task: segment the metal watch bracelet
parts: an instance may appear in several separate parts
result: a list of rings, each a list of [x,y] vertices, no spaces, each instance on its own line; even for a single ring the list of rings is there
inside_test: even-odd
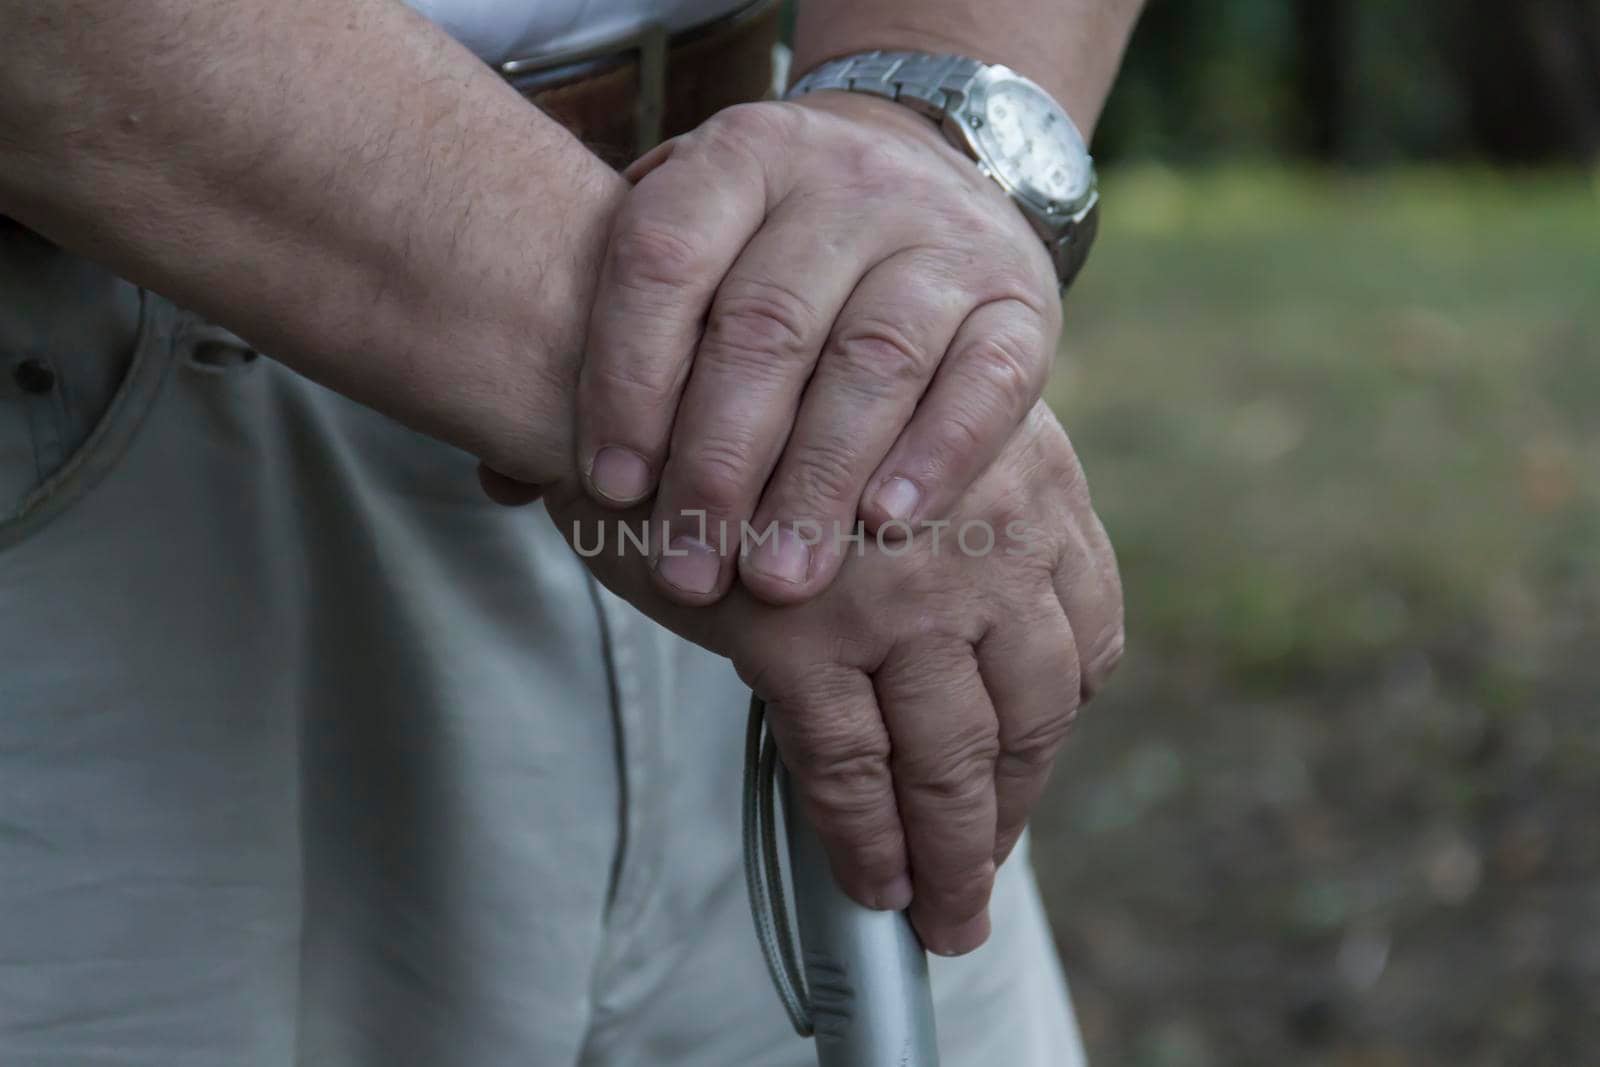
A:
[[[822,90],[842,90],[866,93],[908,104],[925,114],[937,118],[960,107],[984,66],[980,61],[962,56],[942,56],[913,52],[866,52],[824,63],[797,81],[784,96],[788,99]]]
[[[787,100],[825,89],[871,94],[903,104],[939,123],[966,103],[972,89],[987,67],[983,62],[966,56],[894,51],[873,51],[851,55],[823,63],[796,81],[784,96]],[[1081,270],[1098,232],[1099,204],[1096,196],[1066,232],[1058,234],[1039,232],[1056,273],[1059,291],[1064,292]]]

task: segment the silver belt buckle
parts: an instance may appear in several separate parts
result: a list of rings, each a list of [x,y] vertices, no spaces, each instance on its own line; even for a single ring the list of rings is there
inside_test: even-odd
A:
[[[631,33],[589,46],[533,57],[509,60],[498,65],[499,73],[521,91],[537,91],[542,80],[554,84],[583,77],[588,67],[599,73],[609,65],[603,61],[638,53],[639,91],[635,104],[636,152],[640,156],[660,143],[665,103],[668,34],[663,23],[647,22]]]

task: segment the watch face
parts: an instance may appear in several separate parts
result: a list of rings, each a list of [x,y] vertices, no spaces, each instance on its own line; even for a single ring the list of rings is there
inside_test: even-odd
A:
[[[1006,79],[991,84],[977,103],[981,110],[968,118],[985,161],[1003,183],[1047,210],[1073,211],[1091,191],[1093,182],[1092,165],[1082,138],[1066,114],[1049,96],[1027,81]]]

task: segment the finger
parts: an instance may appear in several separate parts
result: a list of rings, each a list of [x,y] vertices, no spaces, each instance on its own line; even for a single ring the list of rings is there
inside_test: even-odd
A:
[[[521,507],[538,500],[543,494],[543,487],[518,481],[501,474],[481,462],[476,469],[481,488],[491,501],[506,507]]]
[[[803,202],[780,204],[730,268],[715,297],[679,409],[653,515],[691,555],[661,558],[657,569],[664,591],[685,603],[706,603],[720,597],[732,584],[743,533],[794,425],[796,411],[835,319],[884,236],[846,215],[817,211],[815,205]],[[702,513],[718,536],[713,546],[696,536]]]
[[[994,705],[998,723],[999,751],[995,766],[996,818],[995,865],[1003,863],[1019,838],[1048,781],[1052,765],[1069,732],[1079,706],[1079,670],[1072,632],[1053,596],[1042,609],[1005,620],[988,632],[976,648],[980,673]]]
[[[870,680],[860,671],[841,668],[834,672],[808,677],[802,689],[768,704],[768,719],[796,795],[830,857],[836,879],[847,894],[865,906],[882,910],[902,910],[910,904],[911,890],[905,848],[889,766],[889,743]]]
[[[914,412],[972,301],[951,270],[922,251],[905,251],[872,267],[843,304],[805,391],[786,447],[756,511],[753,527],[758,535],[771,534],[740,561],[741,579],[754,594],[776,604],[798,603],[818,594],[831,582],[846,554],[866,483]],[[820,537],[806,538],[806,530],[822,531]]]
[[[993,883],[996,816],[993,772],[999,742],[994,709],[981,681],[971,647],[963,642],[929,640],[914,648],[895,651],[875,675],[875,687],[892,744],[894,787],[909,854],[913,894],[910,916],[927,949],[942,955],[960,955],[977,948],[989,934],[987,906]]]
[[[620,507],[641,501],[652,492],[664,461],[675,414],[705,314],[720,281],[766,213],[766,180],[757,155],[735,149],[733,136],[717,129],[683,138],[641,178],[618,211],[602,263],[577,392],[578,460],[589,492],[599,503]]]
[[[1115,553],[1101,521],[1089,505],[1087,494],[1083,493],[1068,543],[1055,572],[1053,584],[1073,634],[1080,665],[1080,702],[1087,705],[1101,690],[1120,663],[1124,652],[1124,599]]]
[[[983,303],[964,320],[918,409],[870,481],[861,514],[868,527],[875,531],[892,520],[908,523],[945,518],[970,484],[993,462],[1041,394],[1054,353],[1055,323],[1035,308],[1015,298]]]

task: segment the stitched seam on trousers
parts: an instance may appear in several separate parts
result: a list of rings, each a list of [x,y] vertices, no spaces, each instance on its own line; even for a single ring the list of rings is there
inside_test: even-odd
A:
[[[122,383],[95,429],[59,470],[25,497],[16,515],[0,523],[0,553],[22,542],[91,491],[130,451],[149,412],[155,407],[178,341],[181,323],[177,310],[161,298],[142,290],[140,320],[132,359]]]

